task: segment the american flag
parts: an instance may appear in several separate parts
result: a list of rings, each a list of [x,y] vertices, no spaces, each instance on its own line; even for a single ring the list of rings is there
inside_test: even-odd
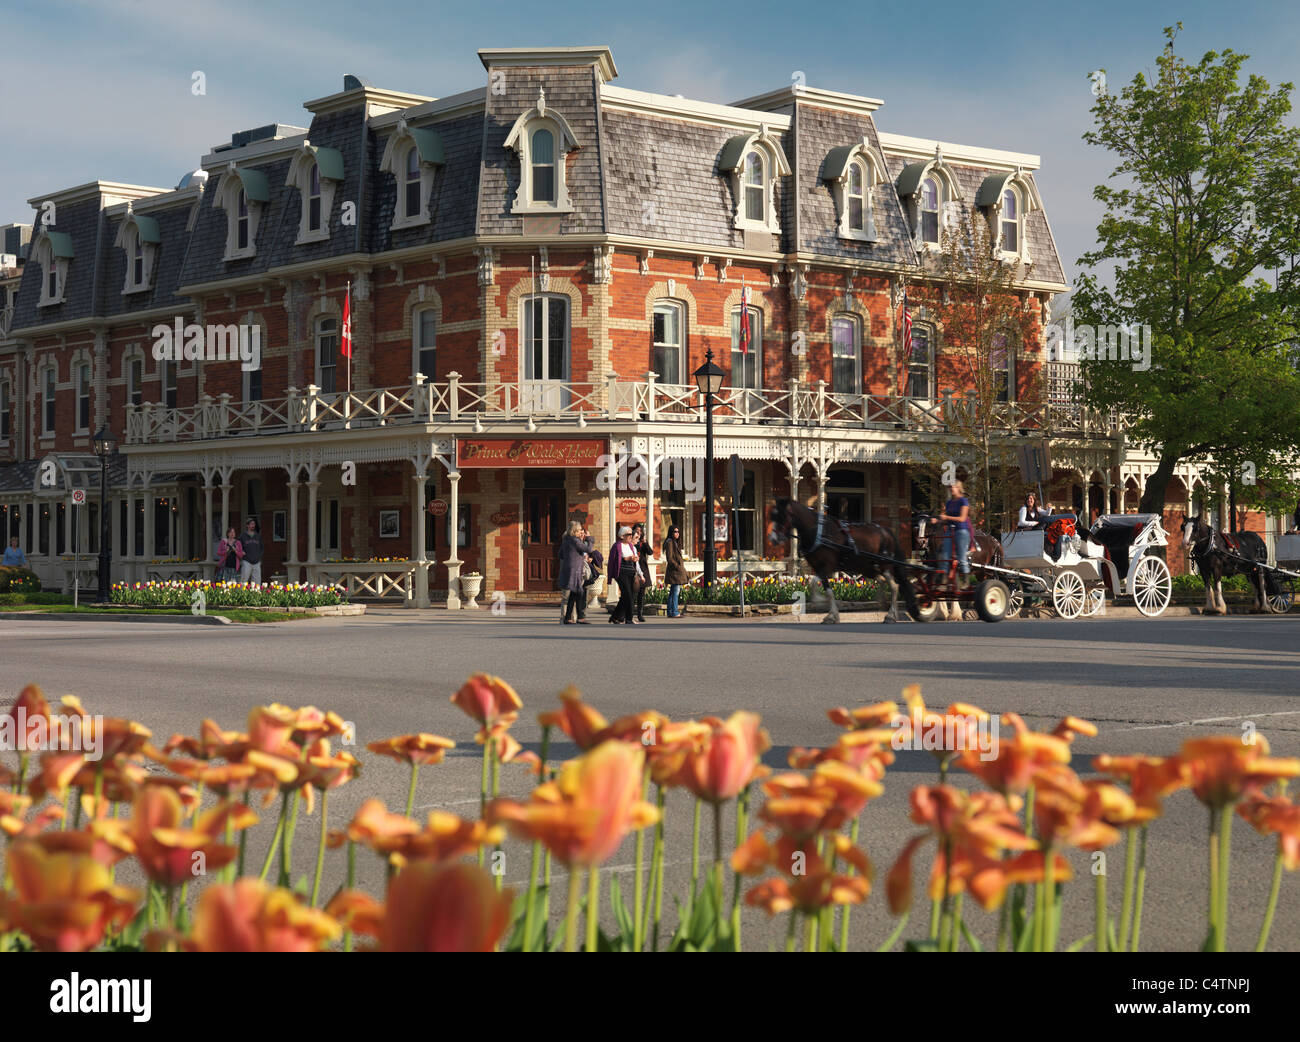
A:
[[[748,286],[742,287],[741,298],[739,341],[741,355],[747,355],[750,335],[748,307],[750,299],[750,291]]]
[[[352,337],[350,307],[350,284],[349,282],[343,311],[340,343],[343,356],[348,358],[352,357]]]
[[[903,301],[903,317],[902,321],[904,354],[900,375],[900,395],[907,395],[908,368],[912,351],[912,322],[906,292],[905,290]]]

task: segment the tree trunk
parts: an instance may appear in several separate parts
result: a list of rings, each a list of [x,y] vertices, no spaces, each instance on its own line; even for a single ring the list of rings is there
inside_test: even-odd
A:
[[[1181,457],[1162,454],[1157,469],[1148,478],[1139,505],[1139,512],[1163,515],[1167,485],[1173,476],[1174,470]]]

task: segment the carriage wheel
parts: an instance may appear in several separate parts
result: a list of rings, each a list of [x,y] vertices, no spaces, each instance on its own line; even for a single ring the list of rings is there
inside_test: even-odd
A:
[[[1017,584],[1010,592],[1008,605],[1005,618],[1014,618],[1019,617],[1024,608],[1025,600],[1024,594],[1022,588]]]
[[[1091,617],[1100,613],[1104,608],[1106,591],[1104,583],[1091,586],[1087,592],[1087,602],[1083,613],[1085,617]]]
[[[1136,606],[1141,613],[1148,617],[1159,616],[1169,604],[1172,591],[1172,580],[1167,566],[1161,558],[1149,555],[1142,558],[1134,574],[1132,594]]]
[[[1086,605],[1087,597],[1084,582],[1078,574],[1072,571],[1062,571],[1057,576],[1053,586],[1053,603],[1058,616],[1067,619],[1074,619],[1082,613]]]
[[[975,591],[975,604],[979,617],[986,622],[999,622],[1006,616],[1011,598],[1011,593],[1007,585],[998,579],[989,579],[979,584]]]
[[[933,622],[938,615],[939,611],[939,605],[938,601],[927,597],[923,595],[918,595],[918,608],[913,617],[919,622]]]
[[[1285,614],[1290,611],[1291,607],[1295,601],[1295,580],[1275,577],[1272,582],[1275,591],[1267,597],[1267,603],[1271,612],[1278,614]]]

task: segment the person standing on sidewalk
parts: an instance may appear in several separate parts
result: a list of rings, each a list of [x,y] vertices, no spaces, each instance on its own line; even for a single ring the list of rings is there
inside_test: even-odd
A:
[[[218,567],[217,582],[221,583],[238,581],[241,570],[240,566],[244,553],[243,547],[236,535],[236,529],[232,526],[227,529],[226,536],[219,542],[217,550],[217,561]]]
[[[21,547],[18,536],[12,536],[9,541],[9,546],[4,550],[3,559],[0,563],[6,566],[14,567],[29,568],[28,561]]]
[[[573,623],[576,608],[576,623],[585,624],[586,590],[584,583],[584,575],[590,554],[594,549],[594,540],[590,538],[581,522],[572,519],[562,542],[558,580],[565,597],[564,613],[561,621],[565,624]]]
[[[633,525],[633,541],[638,553],[638,579],[636,593],[636,617],[639,622],[645,622],[644,609],[646,591],[652,583],[652,569],[653,547],[645,539],[645,529],[643,524],[637,523]]]
[[[682,614],[679,603],[681,589],[689,580],[684,563],[684,557],[681,544],[681,532],[678,526],[674,525],[669,528],[669,533],[661,547],[665,561],[665,582],[668,587],[668,598],[666,612],[668,618],[679,618]]]
[[[243,556],[240,566],[240,580],[245,583],[262,584],[262,571],[263,545],[258,524],[254,518],[248,518],[245,531],[238,539],[243,549]]]
[[[617,583],[620,593],[619,600],[609,622],[614,623],[638,624],[633,615],[638,569],[638,554],[633,542],[633,529],[623,526],[618,529],[618,540],[611,548],[608,564],[610,581]]]

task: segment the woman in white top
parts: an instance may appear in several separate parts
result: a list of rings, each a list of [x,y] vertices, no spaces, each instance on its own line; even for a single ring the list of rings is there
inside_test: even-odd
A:
[[[1049,517],[1049,513],[1038,508],[1035,493],[1031,492],[1027,495],[1024,505],[1019,510],[1018,529],[1030,530],[1042,528]]]

